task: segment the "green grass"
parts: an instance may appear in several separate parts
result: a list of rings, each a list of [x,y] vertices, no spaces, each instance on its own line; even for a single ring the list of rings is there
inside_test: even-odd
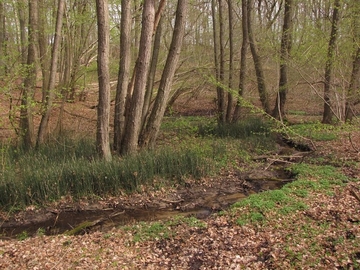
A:
[[[292,131],[296,134],[309,138],[316,141],[329,141],[337,139],[338,136],[340,132],[348,131],[349,132],[353,131],[355,127],[352,125],[345,124],[341,125],[331,125],[323,124],[319,122],[315,122],[313,123],[305,123],[293,125],[289,127],[290,131]]]
[[[77,198],[83,196],[115,194],[121,190],[130,192],[136,190],[141,184],[151,184],[155,178],[166,178],[169,184],[180,182],[189,176],[196,178],[206,175],[211,169],[205,153],[199,152],[195,149],[175,149],[165,148],[155,151],[145,151],[138,154],[120,159],[116,158],[111,162],[102,161],[87,153],[94,145],[90,144],[84,147],[85,153],[66,153],[59,151],[57,155],[52,153],[48,149],[21,154],[8,153],[8,159],[12,160],[2,172],[0,180],[0,205],[6,207],[17,205],[39,204],[47,201],[56,200],[65,195],[69,194]],[[53,149],[53,144],[47,146]]]
[[[20,209],[25,206],[42,204],[51,201],[57,200],[63,196],[69,195],[76,199],[82,197],[115,195],[121,192],[134,192],[142,185],[152,185],[156,188],[168,185],[182,184],[185,179],[189,177],[196,179],[215,173],[224,167],[235,166],[238,161],[250,161],[250,152],[264,152],[271,148],[274,144],[266,129],[268,125],[261,120],[251,119],[237,125],[227,127],[227,134],[241,133],[242,139],[231,137],[216,136],[212,135],[199,136],[199,123],[205,123],[215,131],[216,125],[212,119],[196,117],[168,118],[163,124],[162,133],[163,140],[155,150],[144,150],[135,155],[127,156],[119,158],[115,156],[111,162],[105,162],[97,157],[94,141],[87,139],[80,139],[64,137],[58,140],[53,140],[37,149],[27,150],[9,145],[3,145],[0,149],[0,207],[6,210],[13,209]]]
[[[153,222],[140,222],[133,226],[125,226],[121,228],[129,233],[130,231],[133,236],[133,242],[140,242],[144,241],[151,240],[167,239],[176,236],[176,230],[175,228],[181,225],[184,225],[190,228],[199,228],[201,229],[206,228],[206,223],[192,216],[190,217],[177,216],[169,220]]]
[[[233,216],[238,216],[235,221],[239,225],[243,225],[249,223],[266,223],[267,215],[277,215],[282,216],[306,209],[309,207],[301,199],[308,196],[310,192],[316,191],[331,194],[333,186],[343,185],[347,181],[347,177],[334,167],[330,166],[321,166],[306,164],[295,164],[288,169],[297,176],[297,180],[287,184],[281,190],[273,190],[251,195],[247,198],[232,205],[231,211]]]

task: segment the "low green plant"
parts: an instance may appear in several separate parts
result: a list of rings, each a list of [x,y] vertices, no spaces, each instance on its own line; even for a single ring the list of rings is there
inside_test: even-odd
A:
[[[336,185],[342,185],[347,178],[338,170],[334,167],[330,166],[319,166],[304,163],[300,164],[295,164],[288,169],[297,176],[297,180],[287,184],[281,190],[273,190],[251,195],[247,198],[232,205],[232,211],[236,212],[240,209],[247,209],[236,221],[240,226],[250,222],[251,223],[266,222],[266,214],[270,212],[273,214],[286,215],[298,211],[307,209],[308,207],[301,199],[308,196],[311,191],[323,192],[326,193],[331,192],[333,187]]]
[[[173,235],[173,232],[169,229],[171,228],[167,227],[165,223],[161,222],[156,222],[150,223],[140,222],[139,224],[135,226],[135,232],[133,236],[133,241],[137,242],[141,241],[145,241],[147,240],[168,238]]]
[[[329,141],[337,139],[339,132],[341,132],[348,128],[346,125],[342,126],[329,125],[323,124],[319,122],[316,122],[312,123],[305,123],[293,125],[290,127],[290,131],[292,131],[296,134],[318,141]]]
[[[23,231],[17,235],[17,239],[20,241],[27,240],[25,239],[29,238],[29,236],[27,232],[28,231]]]
[[[135,225],[131,226],[123,226],[122,229],[127,232],[131,232],[133,236],[133,242],[140,242],[149,240],[153,240],[166,239],[175,236],[175,232],[174,228],[180,225],[184,225],[188,227],[193,227],[201,229],[206,228],[207,224],[193,216],[188,217],[180,216],[180,215],[172,218],[172,219],[154,222],[140,222]]]
[[[45,229],[43,228],[38,228],[37,232],[35,233],[39,236],[44,236],[45,234]]]

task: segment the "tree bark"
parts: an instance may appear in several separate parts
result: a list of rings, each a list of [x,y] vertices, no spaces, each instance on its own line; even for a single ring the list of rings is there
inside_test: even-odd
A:
[[[5,16],[5,13],[4,4],[1,0],[0,3],[0,76],[5,75],[6,71],[6,64],[5,57],[4,57],[6,53],[6,47],[5,43],[6,37]]]
[[[259,95],[262,106],[262,107],[266,113],[270,114],[270,109],[268,95],[266,88],[265,79],[261,59],[257,51],[255,40],[252,27],[252,2],[253,4],[252,0],[248,0],[248,7],[249,5],[248,14],[248,26],[247,24],[250,48],[252,55],[255,69]]]
[[[27,62],[27,56],[28,48],[26,44],[27,42],[27,31],[26,26],[27,28],[26,19],[26,0],[18,0],[20,1],[16,1],[17,10],[19,19],[20,43],[21,59],[21,63],[26,64]]]
[[[239,89],[238,93],[239,97],[237,100],[237,103],[235,109],[233,118],[233,122],[237,122],[238,121],[240,117],[241,103],[241,99],[243,95],[245,89],[245,85],[247,66],[247,60],[246,60],[249,43],[248,36],[248,15],[249,13],[248,8],[249,10],[248,0],[242,0],[242,35],[241,57],[240,64],[239,85]]]
[[[330,38],[328,48],[327,58],[325,66],[325,71],[324,94],[324,106],[322,123],[328,124],[332,123],[332,119],[333,113],[331,107],[331,97],[330,99],[331,91],[332,70],[334,59],[335,47],[337,39],[338,25],[339,18],[340,0],[335,0],[334,2],[332,18]]]
[[[144,126],[146,121],[147,116],[149,111],[154,84],[157,67],[158,60],[160,51],[162,30],[162,23],[163,19],[161,18],[160,17],[155,34],[154,41],[152,56],[149,74],[147,82],[145,97],[144,102],[144,107],[142,113],[142,126]]]
[[[351,122],[355,114],[354,109],[355,105],[360,104],[360,80],[359,82],[360,74],[360,1],[354,0],[352,8],[353,23],[353,27],[354,39],[353,37],[354,49],[352,71],[347,96],[345,114],[345,121]]]
[[[282,33],[280,55],[280,70],[279,87],[277,96],[272,114],[274,118],[282,121],[285,117],[285,109],[286,97],[288,90],[288,63],[290,56],[291,47],[292,41],[292,37],[291,33],[292,29],[292,20],[293,0],[285,0],[285,5],[283,26]]]
[[[230,90],[232,90],[233,86],[234,61],[235,56],[234,51],[233,29],[233,11],[232,0],[227,0],[228,8],[228,13],[229,35],[229,74],[228,81],[229,79],[228,85]],[[234,104],[233,103],[233,96],[232,92],[228,91],[227,94],[227,103],[226,118],[226,122],[228,123],[232,122],[232,120],[233,114],[232,116]]]
[[[118,78],[115,101],[114,131],[114,149],[120,154],[122,142],[125,132],[125,116],[127,92],[129,81],[130,76],[131,46],[131,0],[122,0],[121,5],[121,15],[120,38],[120,58]]]
[[[148,146],[153,147],[155,143],[166,108],[170,92],[173,79],[180,55],[185,29],[185,24],[187,8],[187,0],[178,0],[176,12],[176,16],[172,40],[167,58],[160,82],[160,83],[154,106],[152,109],[151,113],[141,140],[141,146]]]
[[[35,140],[34,134],[33,113],[32,111],[34,90],[36,86],[36,50],[37,38],[38,16],[38,9],[37,0],[29,0],[29,16],[28,39],[28,48],[26,66],[27,64],[27,71],[23,86],[22,96],[21,100],[20,121],[20,134],[22,142],[25,148],[29,149],[29,148],[33,147]]]
[[[142,111],[144,102],[144,98],[151,57],[152,45],[152,36],[154,28],[155,14],[155,7],[154,0],[144,0],[143,4],[142,25],[140,39],[139,54],[136,63],[134,73],[135,78],[134,85],[134,90],[131,99],[129,109],[126,113],[126,134],[125,134],[121,149],[121,154],[132,154],[136,152],[138,147],[139,134],[140,132]]]
[[[41,120],[38,132],[37,143],[38,146],[44,142],[47,129],[53,104],[53,100],[55,95],[55,90],[56,78],[58,63],[59,53],[60,49],[59,49],[61,41],[62,36],[61,31],[62,33],[62,24],[64,12],[65,4],[65,0],[58,0],[57,18],[56,21],[54,43],[52,49],[50,69],[48,85],[46,87],[45,107],[45,111],[41,119]]]
[[[98,153],[104,160],[109,161],[112,159],[111,155],[109,139],[109,130],[110,108],[110,86],[109,63],[109,52],[110,48],[109,46],[110,40],[109,25],[108,0],[96,0],[96,7],[98,31],[98,67],[99,97],[97,112],[97,123],[96,144]]]

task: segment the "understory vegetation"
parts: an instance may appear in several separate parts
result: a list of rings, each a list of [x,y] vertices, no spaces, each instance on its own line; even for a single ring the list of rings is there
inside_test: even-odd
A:
[[[166,260],[175,265],[184,265],[184,270],[192,264],[190,253],[195,249],[202,253],[201,264],[207,269],[214,269],[219,261],[226,265],[225,255],[237,254],[234,259],[238,265],[248,266],[252,269],[282,269],[321,268],[336,265],[340,269],[359,269],[360,245],[358,234],[359,217],[357,213],[359,194],[356,159],[340,157],[333,150],[320,153],[316,150],[298,162],[289,162],[285,167],[289,174],[296,179],[275,190],[269,190],[253,194],[205,220],[201,220],[194,216],[177,216],[164,220],[123,225],[106,232],[96,232],[78,237],[65,234],[57,241],[47,241],[59,245],[56,249],[67,254],[69,249],[78,249],[78,241],[84,237],[95,240],[88,240],[94,248],[87,248],[89,258],[93,258],[92,250],[96,250],[96,260],[109,259],[117,267],[120,263],[105,255],[111,252],[97,246],[115,245],[130,259],[121,263],[127,267],[144,265],[140,255],[128,251],[135,247],[141,252],[141,246],[149,252],[146,265],[160,267]],[[168,117],[163,124],[157,148],[142,151],[135,155],[131,155],[105,162],[96,155],[94,141],[82,138],[76,140],[70,137],[54,140],[30,152],[11,145],[3,145],[1,151],[0,203],[2,210],[11,213],[30,205],[45,205],[49,202],[59,200],[63,196],[70,196],[74,199],[89,198],[98,198],[125,193],[140,192],[145,185],[157,190],[172,186],[186,185],[188,179],[196,180],[205,177],[212,177],[225,170],[247,171],[260,165],[256,157],[271,156],[276,158],[279,152],[279,134],[286,135],[291,140],[319,146],[333,142],[334,150],[340,137],[359,129],[352,125],[329,126],[318,123],[303,123],[290,126],[279,126],[268,120],[256,117],[248,118],[234,125],[219,126],[213,119],[204,117]],[[20,246],[26,244],[30,235],[25,231],[17,235]],[[77,263],[78,259],[70,256],[67,261]],[[40,230],[34,242],[44,234]]]
[[[163,138],[158,148],[151,150],[144,150],[134,155],[130,155],[107,162],[97,157],[94,141],[84,138],[61,138],[55,139],[37,149],[27,151],[11,145],[2,145],[1,156],[0,206],[6,209],[18,209],[31,204],[36,205],[60,199],[63,195],[71,195],[74,199],[87,196],[104,196],[136,191],[139,186],[148,184],[158,186],[181,184],[188,177],[196,179],[217,172],[223,167],[237,160],[245,160],[249,158],[249,151],[265,151],[271,149],[274,144],[270,135],[270,125],[265,121],[258,118],[251,118],[238,124],[218,128],[215,122],[205,118],[197,117],[170,119],[163,124]]]

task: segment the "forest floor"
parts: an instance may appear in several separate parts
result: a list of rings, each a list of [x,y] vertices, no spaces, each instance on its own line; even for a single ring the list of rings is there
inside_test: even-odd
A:
[[[239,224],[231,209],[208,215],[203,219],[160,223],[156,222],[151,225],[140,224],[131,226],[113,226],[104,231],[96,229],[81,235],[70,235],[62,234],[47,236],[40,232],[32,237],[0,239],[0,269],[360,269],[360,181],[360,131],[351,132],[351,138],[347,132],[340,134],[336,140],[326,141],[317,141],[315,155],[328,161],[343,165],[337,167],[347,178],[356,180],[339,185],[334,185],[326,192],[315,189],[301,201],[309,207],[303,210],[297,210],[281,218],[277,214],[266,213],[266,223]],[[123,202],[143,207],[155,202],[159,203],[159,198],[167,198],[161,201],[167,204],[178,202],[181,191],[166,188],[156,191],[148,191],[102,202],[106,207],[110,204]],[[225,180],[234,183],[234,189],[244,182],[236,173],[224,171],[220,177],[204,179],[198,183],[189,182],[191,191],[199,191],[216,187],[220,189]],[[58,203],[57,207],[90,207],[88,202],[72,204],[66,200]],[[208,106],[202,106],[203,111],[194,111],[190,114],[213,114],[213,106],[210,100]],[[189,108],[178,105],[177,111],[184,114]],[[236,216],[248,214],[247,209],[236,211]],[[140,234],[144,234],[140,242],[136,237]],[[78,120],[78,126],[84,123]],[[208,209],[216,208],[213,204]],[[28,208],[28,213],[35,210]]]

